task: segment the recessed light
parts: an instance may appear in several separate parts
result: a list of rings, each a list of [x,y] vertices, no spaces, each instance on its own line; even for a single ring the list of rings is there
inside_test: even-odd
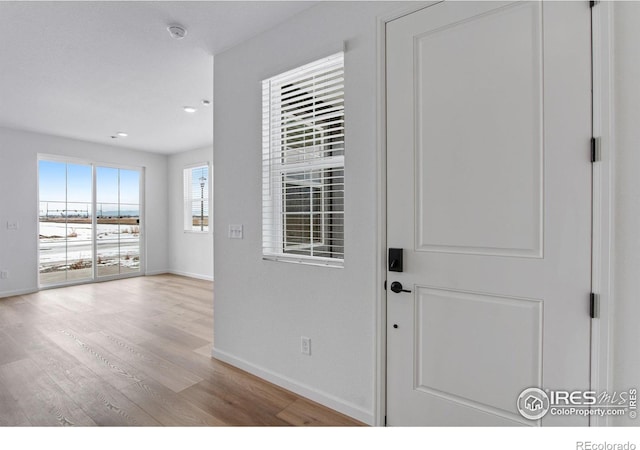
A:
[[[116,132],[117,136],[122,137],[127,137],[128,135],[127,133],[123,132],[117,132],[117,134]]]
[[[183,109],[185,112],[190,113],[195,113],[197,110],[198,109],[192,106],[184,106]]]

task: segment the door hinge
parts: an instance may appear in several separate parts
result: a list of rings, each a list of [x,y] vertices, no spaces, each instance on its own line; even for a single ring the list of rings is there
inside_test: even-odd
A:
[[[594,163],[598,161],[601,161],[601,138],[599,137],[592,137],[591,140],[591,162]]]
[[[590,295],[590,317],[593,318],[599,318],[600,312],[600,298],[598,294],[592,293]]]
[[[387,290],[387,280],[385,280],[384,283],[384,290]]]
[[[590,8],[592,8],[600,2],[596,0],[592,0],[590,1],[589,2]]]
[[[385,414],[384,419],[384,426],[387,426],[387,417]]]

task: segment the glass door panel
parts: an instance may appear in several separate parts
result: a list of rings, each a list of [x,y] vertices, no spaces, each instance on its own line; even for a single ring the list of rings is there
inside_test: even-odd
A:
[[[96,273],[98,277],[135,273],[140,272],[140,171],[103,167],[96,167],[96,214],[97,218],[96,255]]]
[[[73,164],[40,160],[39,165],[39,276],[41,285],[49,285],[75,281],[89,280],[93,278],[93,251],[92,204],[92,169],[91,165]]]

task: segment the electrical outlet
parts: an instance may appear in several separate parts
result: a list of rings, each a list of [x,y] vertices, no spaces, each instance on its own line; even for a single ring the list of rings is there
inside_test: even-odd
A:
[[[8,277],[8,271],[6,270],[1,270],[0,273],[0,279],[7,279]]]
[[[301,336],[301,353],[307,355],[311,355],[311,339],[308,337]]]
[[[18,221],[7,221],[6,226],[7,230],[15,231],[18,230],[19,226],[19,225]]]

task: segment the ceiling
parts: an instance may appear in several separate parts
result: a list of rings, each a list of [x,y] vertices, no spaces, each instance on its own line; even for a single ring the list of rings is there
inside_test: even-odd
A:
[[[16,2],[0,1],[0,126],[25,130],[159,153],[173,153],[211,145],[213,141],[213,107],[201,104],[203,99],[213,101],[213,56],[247,39],[273,27],[316,3],[308,1],[254,2],[237,1],[103,2]],[[172,39],[166,28],[178,23],[187,29],[188,35],[182,40]],[[184,113],[183,106],[197,106],[197,113]],[[118,132],[128,132],[127,138],[111,138]]]

